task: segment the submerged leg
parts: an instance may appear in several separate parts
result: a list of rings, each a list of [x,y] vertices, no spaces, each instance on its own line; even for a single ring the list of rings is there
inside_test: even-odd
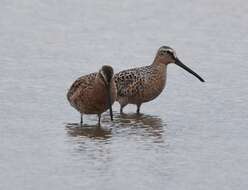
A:
[[[123,104],[125,105],[120,105],[120,114],[123,114],[123,108],[128,104]]]
[[[82,128],[83,120],[83,115],[81,113],[80,124]]]
[[[136,113],[139,114],[140,114],[140,110],[141,104],[137,104],[137,109]]]
[[[100,127],[101,115],[101,114],[98,114],[98,124]]]

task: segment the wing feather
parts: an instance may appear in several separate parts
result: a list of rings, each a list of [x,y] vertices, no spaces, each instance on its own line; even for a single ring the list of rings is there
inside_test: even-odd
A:
[[[78,93],[80,92],[78,91],[83,91],[87,88],[91,88],[93,86],[92,84],[94,83],[97,73],[93,73],[86,75],[79,78],[72,84],[67,94],[67,99],[70,101],[73,96]]]
[[[145,77],[143,70],[146,68],[144,67],[142,67],[138,69],[131,69],[123,71],[120,72],[115,75],[115,80],[117,88],[117,96],[121,97],[126,96],[131,97],[136,96],[141,92],[143,91],[143,86],[142,84],[144,83]]]

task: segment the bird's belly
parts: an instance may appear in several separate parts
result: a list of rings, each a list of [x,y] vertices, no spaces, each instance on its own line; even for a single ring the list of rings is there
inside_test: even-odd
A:
[[[153,89],[147,89],[147,91],[145,91],[145,92],[133,97],[128,98],[130,103],[133,104],[148,102],[154,99],[160,95],[162,91],[162,88],[161,90]]]
[[[143,98],[143,102],[147,102],[152,100],[159,96],[161,93],[163,89],[164,88],[160,89],[149,89],[144,93]]]
[[[91,105],[84,105],[80,108],[79,112],[80,110],[80,113],[89,114],[100,114],[104,112],[108,109],[107,105],[102,104],[104,105],[89,104]]]
[[[72,95],[72,97],[70,100],[71,105],[82,114],[100,114],[106,111],[109,107],[108,102],[108,98],[107,93],[105,89],[97,89],[98,93],[94,90],[89,90],[82,92],[79,94],[75,94],[75,99]],[[114,102],[116,97],[113,93],[112,96],[112,105]]]
[[[74,106],[80,113],[87,114],[99,114],[107,110],[108,108],[107,101],[107,97],[102,97],[100,98],[92,96],[87,96],[87,98],[85,94],[83,95],[76,98],[78,99],[75,99],[74,104],[76,106]]]
[[[132,104],[136,104],[141,103],[148,102],[154,99],[160,95],[163,90],[165,86],[166,81],[167,80],[163,79],[158,82],[150,82],[144,85],[142,90],[140,90],[138,94],[136,96],[128,98],[130,103]]]

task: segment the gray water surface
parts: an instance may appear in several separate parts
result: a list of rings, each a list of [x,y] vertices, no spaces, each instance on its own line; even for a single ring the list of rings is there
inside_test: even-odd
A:
[[[0,182],[0,189],[13,190],[19,189],[86,190],[114,190],[187,189],[191,190],[208,189],[246,189],[248,185],[248,115],[247,111],[248,101],[248,56],[247,52],[248,46],[248,3],[242,0],[174,1],[118,1],[64,0],[38,0],[10,1],[0,0]],[[85,124],[83,128],[78,127],[79,115],[68,103],[65,96],[70,85],[78,76],[98,71],[103,64],[111,64],[116,72],[129,68],[151,64],[157,49],[162,45],[169,45],[175,49],[180,59],[204,78],[207,83],[202,83],[176,65],[169,65],[167,87],[156,100],[143,105],[139,117],[135,113],[136,108],[132,105],[125,108],[125,114],[120,116],[118,102],[114,106],[114,122],[111,123],[108,112],[103,114],[101,129],[96,126],[97,116],[88,116],[84,118]]]

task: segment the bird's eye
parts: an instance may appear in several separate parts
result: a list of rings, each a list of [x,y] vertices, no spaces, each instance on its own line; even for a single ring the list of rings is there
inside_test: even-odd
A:
[[[160,51],[160,54],[161,56],[166,54],[166,51]]]

